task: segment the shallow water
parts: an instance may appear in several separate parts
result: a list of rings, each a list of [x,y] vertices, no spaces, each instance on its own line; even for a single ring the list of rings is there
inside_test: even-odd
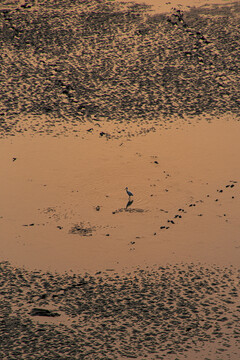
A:
[[[135,138],[130,141],[120,139],[110,140],[103,139],[98,133],[87,133],[86,138],[66,137],[57,138],[34,136],[17,136],[1,140],[1,169],[5,169],[0,185],[1,207],[1,232],[5,235],[1,237],[0,249],[3,257],[14,263],[32,268],[55,269],[62,272],[68,269],[93,271],[110,267],[116,268],[141,264],[165,263],[173,261],[203,261],[221,264],[239,264],[239,213],[240,209],[239,194],[240,173],[237,156],[240,150],[239,138],[240,132],[238,122],[222,118],[210,123],[205,120],[166,131],[157,130],[153,133]],[[125,191],[126,185],[134,193],[133,202],[128,205],[128,197]]]
[[[230,4],[233,2],[230,0],[178,0],[166,1],[158,0],[137,0],[139,1],[134,1],[135,3],[144,4],[151,6],[150,10],[152,14],[153,13],[166,13],[171,12],[172,9],[175,8],[183,10],[186,10],[191,7],[211,6],[216,5],[220,5],[224,4],[225,5]],[[122,0],[122,2],[130,2],[127,0]]]

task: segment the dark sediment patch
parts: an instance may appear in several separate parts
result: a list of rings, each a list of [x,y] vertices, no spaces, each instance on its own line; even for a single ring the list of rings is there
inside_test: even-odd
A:
[[[61,126],[63,131],[77,132],[77,125],[87,121],[101,123],[104,119],[114,122],[142,120],[154,123],[170,124],[172,117],[194,116],[204,113],[216,116],[226,112],[239,113],[239,58],[237,29],[239,20],[239,8],[237,3],[225,6],[194,8],[187,12],[173,11],[172,15],[148,15],[146,6],[94,0],[80,1],[41,1],[32,9],[20,8],[0,12],[0,20],[3,28],[0,39],[2,51],[1,63],[0,126],[0,135],[29,131],[53,134],[56,127]],[[102,130],[98,133],[104,138],[111,139],[112,135]]]
[[[32,316],[37,316],[50,317],[54,317],[59,316],[61,315],[51,310],[40,308],[33,308],[29,314]],[[42,295],[42,298],[45,298],[45,296],[43,297]]]
[[[125,213],[123,212],[132,213],[141,213],[148,212],[148,210],[140,208],[121,208],[119,209],[118,209],[112,212],[112,214]]]
[[[122,273],[99,271],[94,275],[86,274],[65,274],[33,272],[18,268],[14,268],[4,261],[0,266],[1,276],[0,290],[1,314],[0,328],[1,334],[1,346],[0,353],[2,359],[22,358],[35,359],[49,358],[68,359],[106,359],[139,358],[160,359],[172,354],[176,357],[184,356],[186,351],[193,348],[197,353],[204,344],[216,343],[223,356],[231,354],[231,345],[240,348],[239,270],[232,267],[225,268],[198,264],[172,265],[135,270]],[[53,318],[54,323],[37,322],[29,313],[29,308],[52,309],[62,316]]]
[[[83,223],[78,223],[80,224],[76,224],[70,229],[69,233],[72,234],[77,234],[83,236],[92,236],[93,231],[95,231],[95,227],[90,225],[90,224],[87,225]]]

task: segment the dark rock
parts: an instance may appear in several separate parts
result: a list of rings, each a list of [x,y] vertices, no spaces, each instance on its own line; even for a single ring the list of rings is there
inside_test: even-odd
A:
[[[220,322],[226,321],[229,319],[227,317],[223,317],[221,318],[220,318],[216,321],[222,321]]]
[[[54,317],[59,316],[61,315],[56,312],[51,311],[51,310],[39,308],[33,308],[30,313],[31,316],[39,316]]]
[[[41,299],[42,299],[42,300],[47,298],[47,294],[43,294],[38,298]]]

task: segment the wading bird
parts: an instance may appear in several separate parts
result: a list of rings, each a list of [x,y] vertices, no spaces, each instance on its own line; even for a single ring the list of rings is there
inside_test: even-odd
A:
[[[125,189],[130,199],[131,196],[133,196],[133,193],[127,189],[129,188],[127,186]]]

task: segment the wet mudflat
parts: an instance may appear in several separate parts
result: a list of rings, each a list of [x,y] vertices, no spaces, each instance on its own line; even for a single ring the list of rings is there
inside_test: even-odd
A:
[[[150,16],[147,11],[148,7],[140,4],[90,0],[74,2],[69,0],[53,1],[42,0],[37,3],[29,1],[30,8],[19,8],[11,10],[1,7],[0,18],[3,28],[0,39],[2,47],[2,62],[1,123],[3,133],[25,132],[29,128],[21,120],[31,114],[30,128],[36,131],[43,131],[44,124],[52,133],[55,124],[60,122],[64,126],[73,130],[78,123],[88,120],[101,121],[107,119],[113,122],[141,120],[153,122],[163,116],[169,123],[169,118],[175,115],[179,117],[198,115],[204,112],[215,116],[226,111],[238,113],[239,71],[238,31],[239,19],[239,2],[233,3],[229,6],[222,5],[195,7],[185,11],[174,7],[169,14],[157,14]],[[39,121],[42,115],[48,115],[48,120]]]
[[[3,91],[0,95],[1,104],[0,135],[0,199],[0,311],[1,359],[153,359],[238,360],[240,352],[239,263],[240,170],[239,166],[240,138],[238,92],[239,60],[237,27],[239,19],[239,4],[205,6],[187,9],[185,3],[166,14],[151,15],[151,8],[141,5],[102,1],[69,2],[47,1],[19,3],[7,1],[1,9],[1,20],[4,30],[1,35]],[[124,190],[127,185],[134,195],[130,199]]]
[[[1,350],[4,359],[22,358],[33,359],[49,358],[70,359],[177,359],[239,359],[239,211],[240,207],[239,190],[240,174],[236,155],[239,151],[239,126],[236,119],[223,117],[221,122],[204,120],[190,124],[179,124],[179,129],[159,130],[141,136],[116,139],[103,138],[98,127],[92,131],[82,130],[82,137],[19,137],[1,139],[1,167],[5,169],[5,177],[1,181],[1,227],[3,235],[0,243],[2,258],[11,262],[1,264],[1,293],[2,311],[1,326],[3,337]],[[135,195],[129,199],[125,191],[126,184]],[[106,125],[109,132],[112,126]]]
[[[23,358],[32,359],[132,359],[183,359],[188,357],[188,351],[193,350],[189,358],[200,359],[238,359],[239,353],[240,316],[239,297],[239,271],[232,267],[205,266],[193,264],[157,266],[144,269],[136,268],[133,272],[117,273],[113,271],[98,272],[94,275],[67,273],[62,275],[54,273],[31,272],[17,268],[13,268],[6,263],[1,263],[1,339],[1,359]],[[198,353],[203,354],[205,349],[206,357],[198,357]]]
[[[205,120],[190,124],[179,124],[179,129],[157,130],[144,136],[115,139],[102,138],[99,133],[103,131],[112,133],[110,124],[90,131],[82,130],[83,137],[60,137],[18,136],[2,139],[0,146],[1,154],[1,168],[5,169],[5,174],[1,181],[0,193],[1,199],[1,225],[4,236],[1,241],[0,248],[6,259],[16,264],[62,271],[69,269],[77,271],[136,265],[140,262],[150,264],[157,262],[180,261],[206,261],[226,265],[239,265],[239,211],[240,207],[239,188],[240,171],[236,154],[240,153],[240,133],[238,120],[226,116],[211,123]],[[130,200],[125,190],[126,185],[135,194]]]

